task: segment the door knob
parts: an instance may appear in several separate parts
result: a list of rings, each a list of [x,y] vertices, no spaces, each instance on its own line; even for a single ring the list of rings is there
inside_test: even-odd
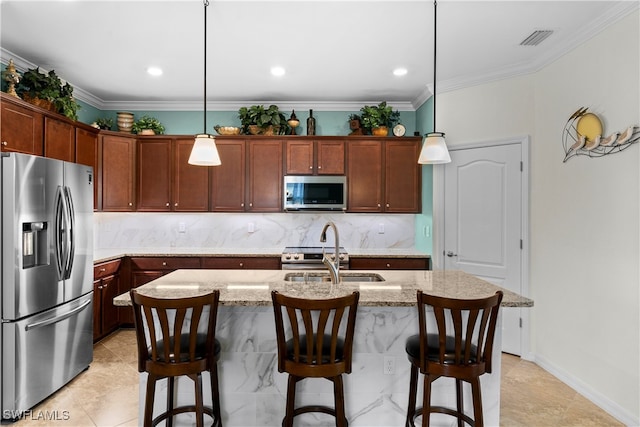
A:
[[[450,251],[445,254],[449,257],[457,257],[457,254],[455,254],[451,251]]]

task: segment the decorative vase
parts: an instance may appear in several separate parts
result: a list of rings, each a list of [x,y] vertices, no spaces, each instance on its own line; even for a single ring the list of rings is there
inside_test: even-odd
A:
[[[134,114],[129,112],[117,112],[117,122],[119,132],[131,133],[134,121]]]
[[[386,126],[379,126],[381,127],[372,128],[372,130],[371,131],[373,136],[388,136],[388,127]]]
[[[309,111],[309,116],[307,120],[307,135],[311,135],[311,136],[315,135],[316,131],[316,120],[313,116],[313,111],[311,108]]]

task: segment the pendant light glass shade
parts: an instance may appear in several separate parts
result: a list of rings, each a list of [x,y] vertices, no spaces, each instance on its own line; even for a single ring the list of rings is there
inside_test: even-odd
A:
[[[419,164],[442,164],[452,162],[445,142],[444,133],[435,131],[436,123],[436,93],[437,49],[437,2],[434,0],[434,55],[433,62],[434,66],[433,75],[433,123],[434,131],[425,136],[418,161]]]
[[[207,129],[206,118],[206,98],[207,92],[206,83],[207,45],[207,8],[209,4],[209,0],[204,0],[204,82],[203,111],[204,124],[203,129],[203,134],[196,135],[194,143],[188,162],[189,164],[199,166],[215,166],[222,165],[215,142],[214,136],[206,133]]]
[[[424,139],[418,162],[420,164],[442,164],[452,162],[445,142],[444,133],[434,132],[426,135]]]
[[[196,135],[195,141],[188,162],[189,164],[199,166],[216,166],[221,165],[221,161],[217,149],[215,142],[215,138],[211,135],[207,134]]]

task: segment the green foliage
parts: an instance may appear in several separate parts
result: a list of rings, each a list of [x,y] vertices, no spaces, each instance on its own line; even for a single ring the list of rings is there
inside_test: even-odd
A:
[[[157,134],[164,134],[165,130],[164,126],[160,123],[158,119],[147,115],[144,115],[132,125],[132,132],[137,133],[145,129],[149,129],[153,130]]]
[[[112,118],[97,118],[96,123],[100,129],[105,130],[111,130],[112,126],[113,126],[114,122]]]
[[[365,106],[361,108],[362,127],[369,133],[372,129],[382,126],[393,127],[399,120],[401,114],[397,111],[394,112],[390,106],[387,106],[386,102],[382,102],[377,106]]]
[[[40,72],[39,67],[36,68],[27,70],[23,75],[16,89],[17,93],[23,98],[28,97],[41,99],[51,101],[56,111],[73,120],[77,120],[77,112],[80,107],[73,97],[73,88],[67,81],[64,85],[53,69],[46,74]]]
[[[278,134],[283,134],[286,132],[287,124],[286,125],[287,120],[285,116],[276,105],[270,105],[267,109],[262,105],[253,105],[248,108],[246,107],[241,107],[238,111],[238,116],[241,122],[242,129],[242,133],[249,134],[248,126],[252,125],[256,125],[263,130],[270,126],[278,129]]]

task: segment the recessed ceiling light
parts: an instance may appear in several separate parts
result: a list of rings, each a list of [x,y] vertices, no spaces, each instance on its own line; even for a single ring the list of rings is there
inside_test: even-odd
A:
[[[271,68],[271,74],[274,76],[281,76],[285,75],[286,72],[284,68],[282,67],[277,66]]]
[[[403,76],[407,74],[408,70],[405,68],[397,68],[393,70],[393,74],[396,76]]]
[[[159,76],[163,74],[163,72],[161,68],[153,66],[152,66],[147,69],[148,74],[152,75],[153,76]]]

